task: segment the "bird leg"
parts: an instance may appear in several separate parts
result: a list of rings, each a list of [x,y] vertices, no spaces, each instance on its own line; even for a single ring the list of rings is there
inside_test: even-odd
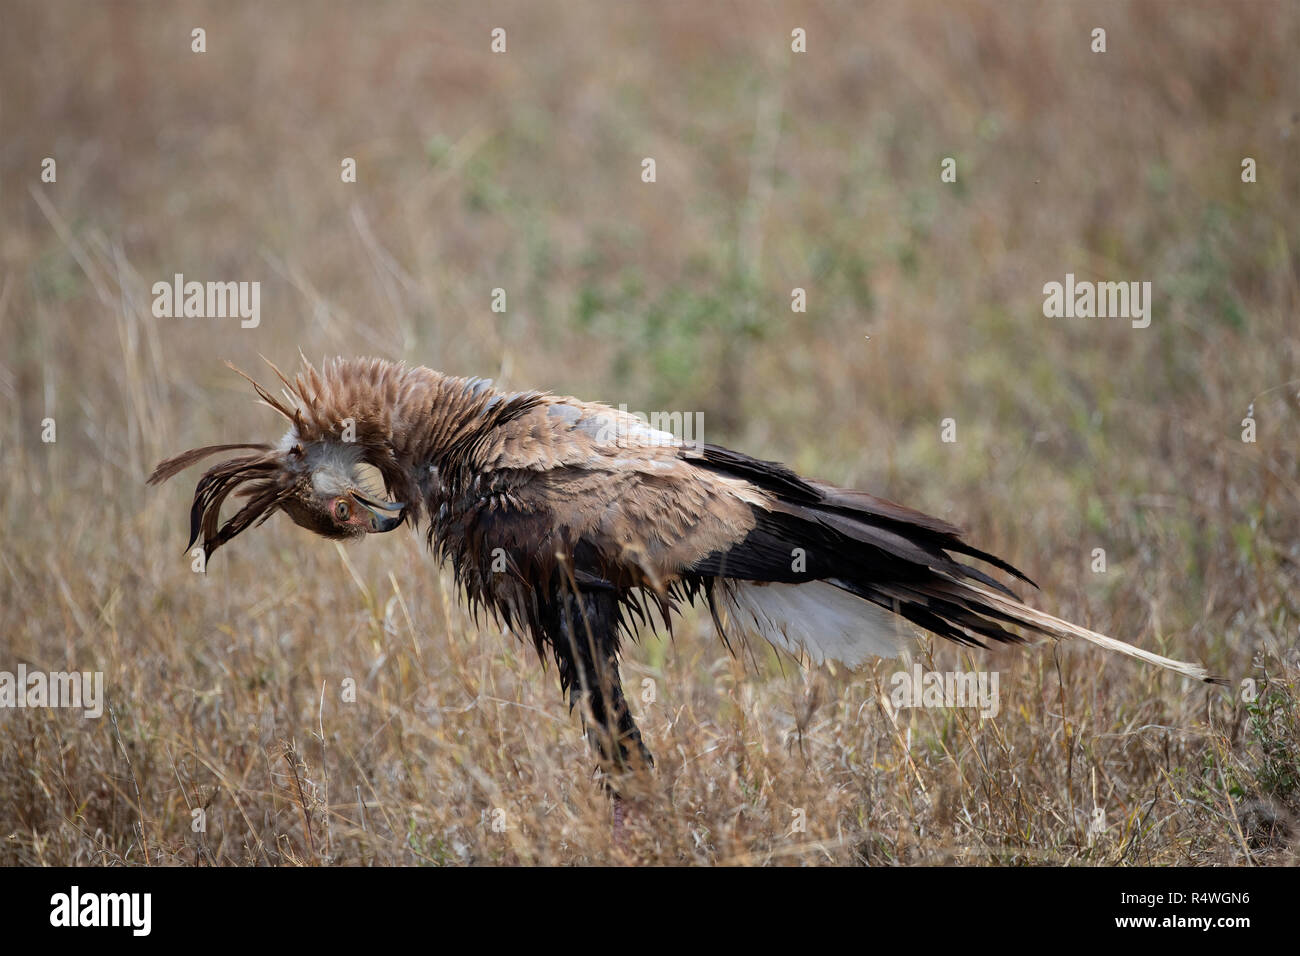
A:
[[[618,610],[614,594],[609,590],[564,588],[557,592],[552,606],[556,608],[552,646],[563,687],[568,693],[572,707],[585,697],[584,724],[600,758],[602,771],[609,776],[617,776],[641,766],[653,767],[653,760],[631,715],[621,684],[618,668]]]

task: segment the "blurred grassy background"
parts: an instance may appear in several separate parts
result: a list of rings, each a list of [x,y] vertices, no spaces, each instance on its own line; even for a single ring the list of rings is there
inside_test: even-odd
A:
[[[1294,862],[1299,546],[1300,9],[1288,3],[632,4],[83,3],[10,2],[0,14],[0,452],[9,474],[0,503],[0,668],[104,670],[118,725],[54,711],[0,711],[0,862]],[[659,697],[640,716],[660,766],[619,849],[578,728],[530,649],[468,621],[415,535],[339,550],[276,518],[218,555],[205,578],[183,556],[190,482],[147,491],[142,480],[159,457],[202,443],[275,439],[280,427],[222,360],[257,372],[262,353],[285,368],[306,355],[373,354],[644,409],[703,411],[707,438],[948,517],[1039,580],[1043,608],[1265,688],[1253,705],[1084,648],[967,654],[936,646],[935,666],[999,669],[1004,713],[983,723],[952,710],[885,715],[876,698],[894,663],[855,674],[730,658],[699,619],[629,648],[624,680],[655,679]],[[188,279],[261,281],[261,327],[220,319],[154,319],[149,287],[181,271]],[[1044,318],[1042,286],[1070,272],[1082,279],[1152,281],[1154,321]],[[1241,421],[1253,403],[1259,441],[1241,442]],[[489,52],[491,28],[507,29],[508,53]],[[1108,830],[1087,838],[1093,807],[1104,808]],[[790,312],[791,288],[808,290],[807,314]],[[342,157],[357,159],[358,183],[340,182]],[[345,677],[360,685],[356,705],[337,700]],[[38,181],[45,156],[57,159],[57,184]],[[208,832],[190,829],[193,807],[208,806]],[[790,53],[792,28],[807,30],[808,53]],[[958,182],[940,183],[942,158],[956,158]],[[1244,156],[1258,161],[1258,183],[1240,182]],[[1089,51],[1093,27],[1107,29],[1107,53]],[[44,417],[57,419],[57,444],[39,441]],[[939,420],[952,417],[959,441],[940,443]],[[207,53],[190,52],[193,27],[206,29]],[[1091,573],[1093,548],[1106,549],[1108,572]],[[489,310],[495,287],[507,290],[508,312]],[[794,808],[807,811],[808,832],[790,832]],[[645,156],[657,160],[657,183],[640,180]]]

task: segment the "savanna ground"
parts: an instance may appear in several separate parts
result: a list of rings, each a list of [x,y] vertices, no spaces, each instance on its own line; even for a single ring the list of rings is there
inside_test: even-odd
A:
[[[1233,864],[1294,862],[1299,789],[1300,398],[1300,6],[1284,3],[691,4],[94,4],[9,1],[0,12],[0,460],[0,669],[104,671],[111,717],[52,709],[0,711],[0,861],[8,864],[903,863]],[[923,643],[925,667],[997,671],[1003,707],[994,719],[956,708],[887,712],[879,701],[898,665],[803,671],[760,647],[733,658],[700,612],[627,648],[624,673],[659,768],[643,781],[620,846],[581,731],[530,647],[466,616],[417,535],[401,532],[340,549],[277,518],[226,547],[200,576],[184,550],[193,477],[148,490],[143,481],[157,459],[200,443],[276,439],[283,427],[222,361],[267,377],[258,354],[289,367],[306,355],[373,354],[649,410],[702,411],[708,439],[943,515],[1039,580],[1038,606],[1232,678],[1221,690],[1082,646],[980,651]],[[262,282],[261,321],[154,318],[151,285],[174,276]],[[1153,321],[1045,318],[1042,286],[1065,277],[1153,282]],[[490,53],[490,29],[507,28],[507,53]],[[40,182],[42,158],[57,159],[57,183]],[[342,158],[356,158],[358,182],[341,183]],[[806,29],[808,53],[791,53],[792,28]],[[791,312],[792,288],[807,289],[807,313]],[[943,157],[956,159],[957,182],[939,181]],[[191,53],[192,28],[205,27],[207,52]],[[1257,161],[1257,183],[1241,182],[1243,156]],[[1107,52],[1090,52],[1095,26],[1107,29]],[[657,182],[642,183],[642,158],[656,159]],[[492,289],[507,290],[507,311],[491,312]],[[1251,410],[1258,440],[1241,440]]]

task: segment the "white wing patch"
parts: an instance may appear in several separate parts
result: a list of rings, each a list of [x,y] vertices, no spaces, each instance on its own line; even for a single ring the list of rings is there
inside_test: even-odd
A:
[[[759,584],[748,582],[730,582],[721,596],[729,616],[737,626],[760,636],[776,647],[796,655],[804,653],[816,664],[830,658],[855,668],[871,656],[896,658],[911,641],[903,623],[886,610],[823,581],[798,584],[784,583]]]

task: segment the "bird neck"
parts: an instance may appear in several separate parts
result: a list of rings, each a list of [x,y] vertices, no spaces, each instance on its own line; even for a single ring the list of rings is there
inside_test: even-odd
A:
[[[409,385],[397,397],[390,414],[390,433],[394,456],[420,466],[446,467],[449,458],[481,427],[491,420],[493,410],[503,401],[503,395],[487,379],[446,376],[425,366],[408,370]]]

